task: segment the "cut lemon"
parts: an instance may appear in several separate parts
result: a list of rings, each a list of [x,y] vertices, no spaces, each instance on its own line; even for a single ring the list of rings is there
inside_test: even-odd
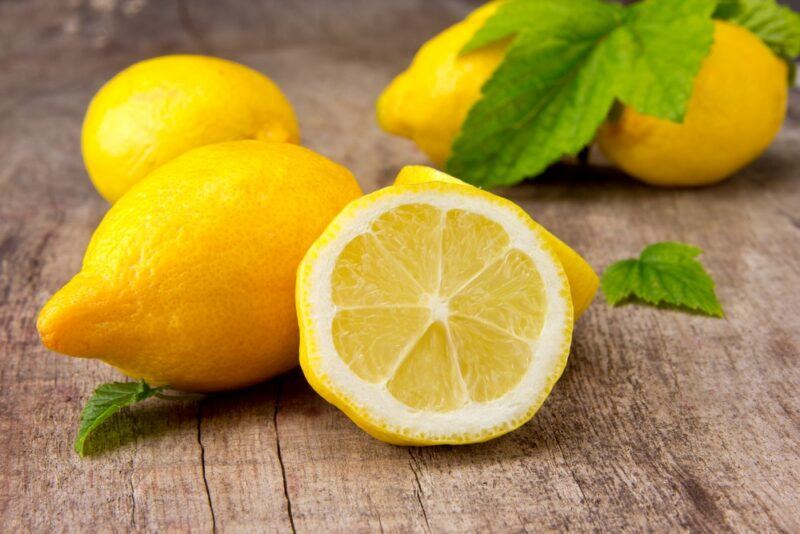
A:
[[[592,302],[599,286],[599,278],[590,265],[579,254],[550,232],[533,221],[544,233],[545,238],[549,243],[561,262],[570,284],[575,319],[579,318]],[[447,174],[427,166],[415,165],[410,165],[402,168],[395,180],[394,185],[406,185],[436,181],[451,183],[456,183],[469,186],[469,184]]]
[[[568,279],[542,228],[514,203],[473,187],[453,183],[432,182],[386,188],[353,201],[340,213],[308,251],[298,270],[297,304],[301,335],[301,368],[312,387],[374,437],[396,444],[461,444],[487,440],[517,428],[531,418],[544,401],[566,364],[572,332],[573,312]]]

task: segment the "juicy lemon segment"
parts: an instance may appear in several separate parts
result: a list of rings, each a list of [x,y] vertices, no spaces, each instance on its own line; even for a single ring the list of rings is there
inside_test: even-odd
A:
[[[433,322],[423,335],[403,359],[394,375],[387,384],[388,392],[402,403],[414,409],[428,411],[450,411],[464,406],[468,400],[464,383],[451,347],[446,326],[440,321]]]
[[[334,221],[306,255],[298,271],[297,302],[302,337],[301,364],[310,384],[373,436],[400,444],[465,443],[486,440],[518,427],[533,415],[562,371],[567,356],[573,322],[569,286],[561,266],[539,228],[523,211],[508,201],[468,186],[432,182],[400,187],[392,186],[352,202]]]
[[[342,359],[354,373],[364,380],[374,383],[384,382],[388,379],[402,357],[408,350],[409,344],[421,338],[430,323],[430,311],[425,308],[399,308],[388,306],[352,309],[342,309],[334,316],[332,328],[333,340],[337,351]]]
[[[440,291],[443,296],[450,297],[471,281],[487,262],[500,257],[509,245],[509,237],[499,224],[493,222],[482,216],[466,212],[455,208],[446,214],[446,222],[443,233],[442,256],[442,267],[443,273]],[[460,240],[460,236],[471,235],[475,238],[468,240]]]

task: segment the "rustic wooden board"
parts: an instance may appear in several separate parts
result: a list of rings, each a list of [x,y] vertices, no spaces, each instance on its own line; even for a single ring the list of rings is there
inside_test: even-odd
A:
[[[793,93],[791,113],[779,138],[760,160],[720,186],[695,191],[651,189],[609,170],[558,169],[536,182],[503,191],[587,257],[599,269],[655,240],[678,239],[704,248],[704,261],[717,280],[727,319],[721,320],[632,306],[610,309],[599,298],[577,326],[569,367],[540,413],[519,431],[488,443],[469,447],[397,448],[372,439],[311,391],[298,371],[252,389],[185,403],[148,402],[115,418],[93,440],[94,456],[81,460],[71,451],[81,403],[96,384],[119,376],[100,362],[65,358],[42,349],[34,327],[36,313],[47,297],[78,269],[85,245],[107,207],[86,179],[79,153],[80,122],[87,102],[103,81],[134,60],[170,52],[209,52],[247,63],[273,76],[296,106],[306,144],[351,168],[367,191],[388,183],[402,164],[426,162],[410,143],[380,133],[373,118],[373,102],[383,85],[406,64],[418,44],[467,12],[475,1],[372,0],[239,2],[130,0],[4,1],[0,10],[0,531],[234,531],[365,532],[596,530],[799,531],[800,527],[800,174],[800,95]]]

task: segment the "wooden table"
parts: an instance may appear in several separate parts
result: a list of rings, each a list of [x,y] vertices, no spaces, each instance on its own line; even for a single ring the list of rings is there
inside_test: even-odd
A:
[[[611,171],[556,170],[540,180],[502,191],[587,257],[598,270],[656,240],[681,240],[701,247],[728,316],[723,320],[630,305],[611,310],[600,296],[577,326],[569,367],[539,414],[519,431],[485,444],[461,447],[401,448],[373,440],[312,391],[298,371],[251,389],[180,403],[153,401],[122,413],[95,435],[95,454],[82,460],[71,450],[80,410],[93,386],[120,376],[101,362],[61,357],[42,348],[33,323],[39,308],[78,269],[88,238],[108,207],[91,186],[80,159],[79,126],[89,98],[106,79],[135,60],[171,52],[206,52],[241,61],[271,75],[295,104],[306,144],[351,168],[367,191],[389,183],[401,165],[426,161],[410,143],[380,132],[373,117],[373,101],[390,78],[406,65],[418,44],[467,12],[475,2],[427,0],[266,2],[69,1],[0,2],[0,482],[1,531],[255,531],[342,532],[599,530],[800,531],[800,173],[800,96],[795,91],[784,131],[760,160],[720,186],[697,190],[655,190]]]

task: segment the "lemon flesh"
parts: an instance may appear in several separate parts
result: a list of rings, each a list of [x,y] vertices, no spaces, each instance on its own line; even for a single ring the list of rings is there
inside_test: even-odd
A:
[[[465,443],[489,439],[520,426],[533,415],[564,368],[571,336],[572,310],[569,287],[561,265],[530,218],[512,203],[468,186],[434,182],[390,187],[349,204],[308,252],[298,271],[298,312],[301,328],[301,365],[311,385],[374,437],[399,444]]]
[[[569,280],[574,309],[574,315],[576,319],[580,317],[592,302],[599,286],[599,278],[587,261],[574,250],[546,229],[540,226],[545,238],[551,246],[561,262]],[[395,180],[394,185],[405,185],[435,181],[459,184],[469,187],[469,184],[447,174],[427,166],[415,165],[410,165],[402,168]]]

